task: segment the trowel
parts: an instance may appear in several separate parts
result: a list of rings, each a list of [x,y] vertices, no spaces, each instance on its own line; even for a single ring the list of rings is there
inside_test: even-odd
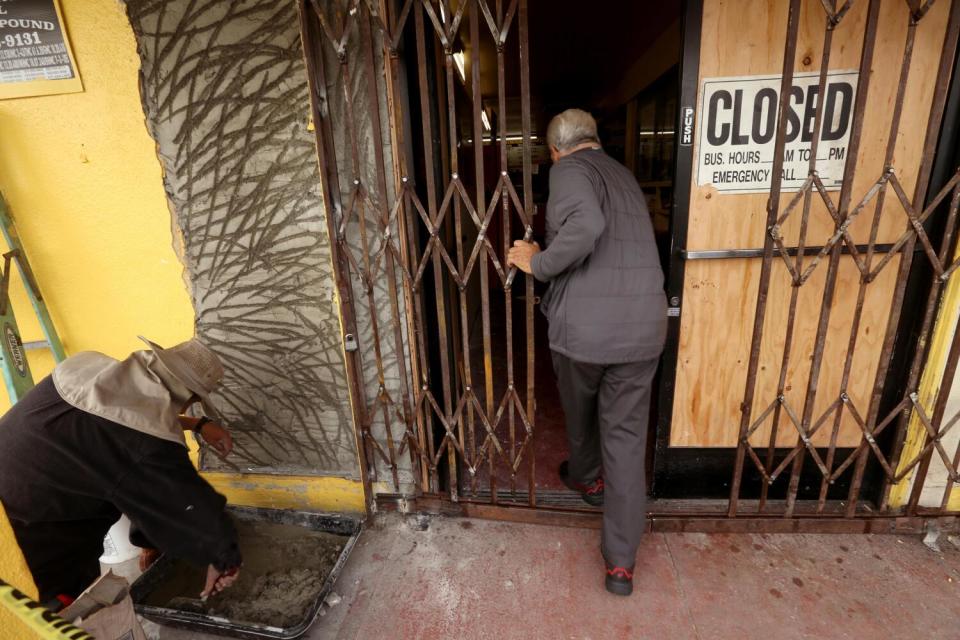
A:
[[[207,613],[206,603],[211,594],[206,594],[196,598],[185,596],[177,596],[168,601],[166,607],[192,613],[198,613],[202,614]],[[225,576],[235,575],[237,570],[233,569],[220,575]]]
[[[206,604],[208,597],[204,596],[199,598],[194,598],[183,596],[179,596],[171,599],[165,607],[186,612],[202,614],[206,613]]]

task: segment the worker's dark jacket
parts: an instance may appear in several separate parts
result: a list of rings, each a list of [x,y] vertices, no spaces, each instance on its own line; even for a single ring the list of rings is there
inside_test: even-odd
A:
[[[60,397],[50,376],[45,378],[0,419],[0,499],[44,601],[61,594],[75,597],[99,575],[99,559],[105,534],[123,512],[144,537],[131,542],[150,545],[199,565],[213,564],[223,571],[241,564],[235,529],[224,509],[225,501],[193,468],[186,447],[123,426],[75,408]]]
[[[551,283],[542,303],[542,309],[549,321],[549,340],[551,349],[576,361],[597,364],[616,364],[657,358],[662,351],[666,332],[666,302],[661,268],[647,205],[640,187],[630,171],[599,149],[583,149],[563,158],[551,168],[546,224],[546,249],[533,257],[532,268],[535,278]]]

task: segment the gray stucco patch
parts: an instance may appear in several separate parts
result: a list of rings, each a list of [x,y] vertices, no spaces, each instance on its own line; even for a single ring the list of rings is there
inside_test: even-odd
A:
[[[252,0],[236,2],[128,0],[127,5],[142,62],[141,91],[147,120],[165,170],[165,185],[183,245],[183,256],[196,314],[197,334],[222,357],[228,372],[222,392],[215,398],[227,417],[235,439],[237,464],[246,469],[271,472],[357,476],[356,448],[342,355],[324,207],[320,193],[313,135],[308,129],[309,100],[294,1]],[[203,464],[210,469],[222,464],[208,456]]]

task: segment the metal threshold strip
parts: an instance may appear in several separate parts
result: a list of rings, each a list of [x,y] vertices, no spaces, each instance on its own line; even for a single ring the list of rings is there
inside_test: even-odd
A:
[[[648,502],[648,530],[653,532],[752,533],[843,533],[914,534],[923,533],[933,513],[919,512],[915,515],[899,512],[880,512],[865,504],[859,504],[853,516],[844,514],[844,501],[826,501],[823,512],[816,512],[816,502],[798,502],[795,512],[787,519],[783,513],[786,504],[783,500],[767,501],[768,512],[757,512],[758,500],[742,500],[743,511],[735,518],[726,517],[726,500],[655,500]],[[392,494],[377,495],[378,511],[396,511],[413,514],[433,514],[451,517],[468,517],[520,523],[589,528],[600,528],[603,513],[582,503],[578,508],[539,504],[536,508],[508,500],[494,504],[481,500],[462,500],[455,502],[437,494],[408,497]],[[936,516],[952,516],[951,521],[942,521],[942,531],[960,531],[960,520],[955,512],[936,512]],[[544,494],[538,491],[538,499]]]
[[[685,260],[704,260],[750,258],[764,258],[764,248],[750,248],[745,249],[697,250],[679,250],[680,257]],[[883,254],[888,253],[893,249],[894,244],[875,244],[873,248],[875,254]],[[803,248],[803,256],[814,256],[820,254],[824,246],[809,246]],[[789,256],[797,256],[799,247],[787,247],[786,251]],[[869,247],[865,244],[856,246],[859,253],[866,253]],[[845,244],[842,248],[842,254],[847,255],[851,254],[849,248]],[[923,249],[915,249],[920,252]]]

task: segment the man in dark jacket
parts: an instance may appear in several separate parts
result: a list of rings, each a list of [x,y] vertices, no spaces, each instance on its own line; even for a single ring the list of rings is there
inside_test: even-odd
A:
[[[556,116],[548,126],[547,139],[553,161],[547,210],[546,249],[541,251],[535,243],[516,241],[508,256],[508,263],[550,284],[541,306],[549,322],[549,341],[566,421],[570,458],[560,466],[561,479],[592,505],[604,505],[601,551],[606,563],[606,588],[614,594],[630,595],[636,552],[644,526],[646,495],[644,463],[652,381],[664,343],[666,330],[666,304],[663,281],[651,220],[643,193],[630,171],[604,153],[599,143],[595,120],[585,111],[571,109]]]
[[[105,534],[122,513],[128,516],[137,532],[130,540],[139,546],[153,546],[199,565],[209,565],[204,595],[221,589],[233,583],[241,563],[235,528],[224,510],[226,500],[199,476],[188,456],[183,430],[190,427],[224,453],[230,450],[229,435],[206,419],[195,420],[179,415],[197,400],[209,407],[209,396],[224,374],[217,356],[195,339],[167,350],[149,342],[150,350],[135,352],[122,362],[96,352],[82,352],[65,360],[0,419],[0,498],[44,604],[54,609],[69,603],[98,577]]]

